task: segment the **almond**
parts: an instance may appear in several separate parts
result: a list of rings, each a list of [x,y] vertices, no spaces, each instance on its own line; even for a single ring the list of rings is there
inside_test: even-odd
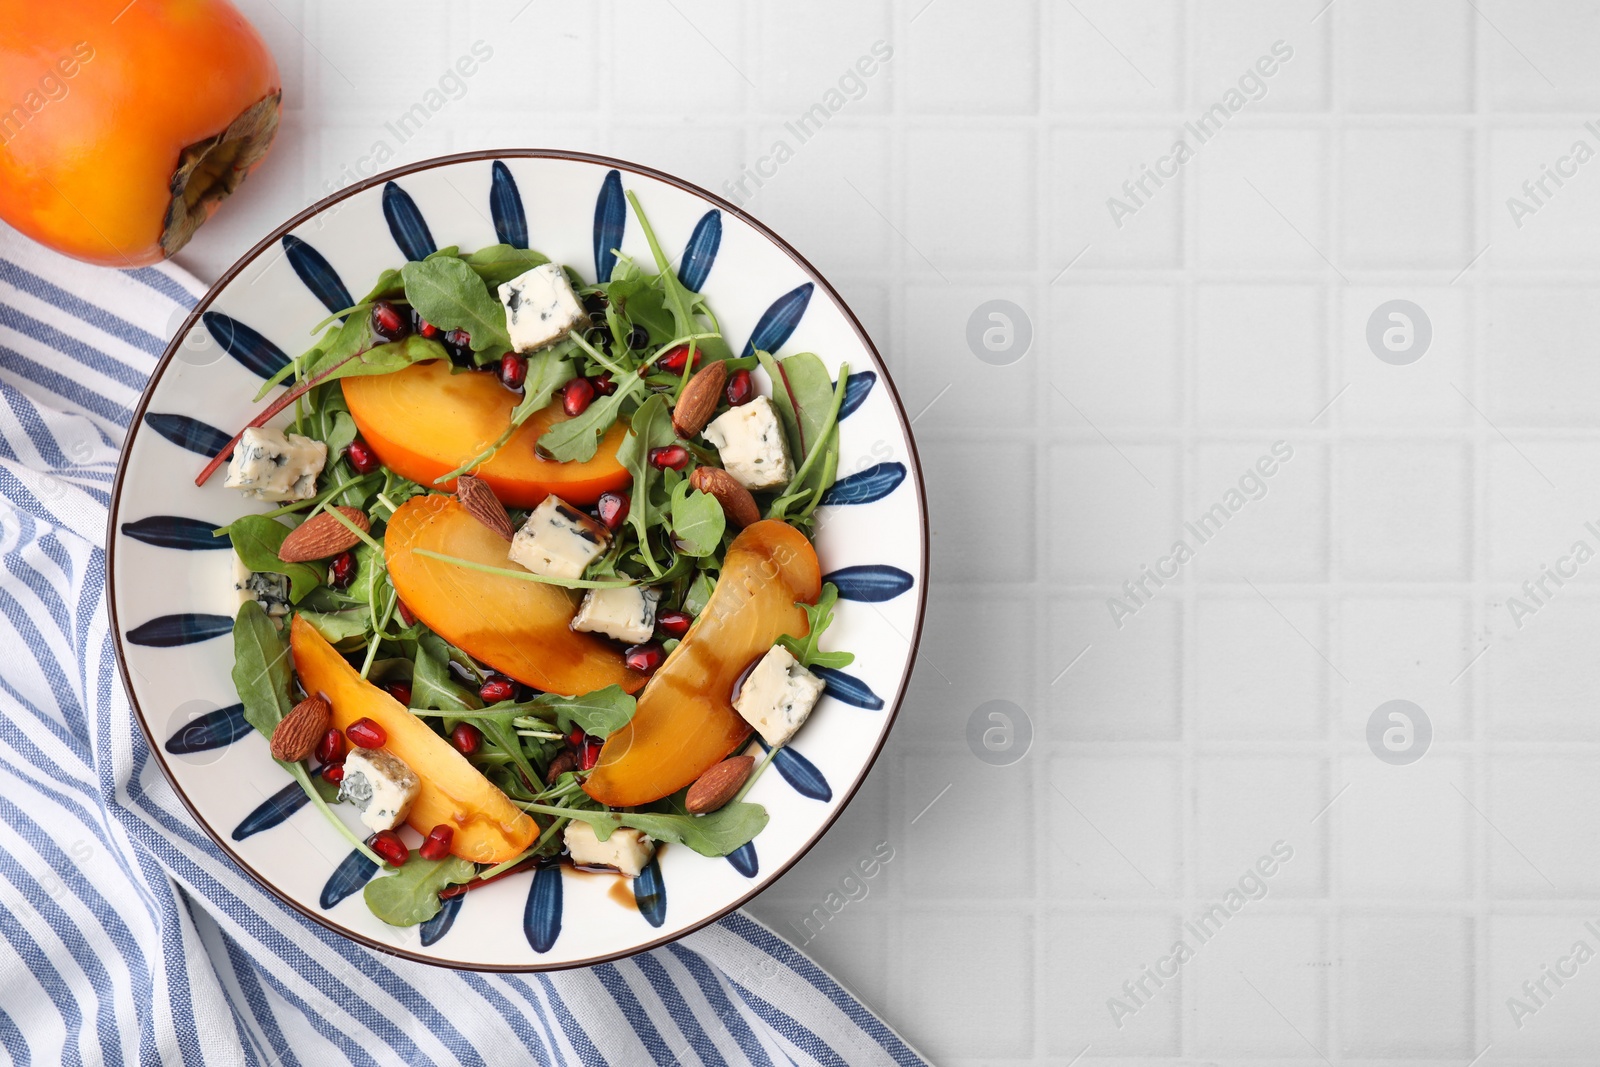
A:
[[[280,561],[291,563],[325,559],[339,554],[355,546],[361,539],[331,513],[320,512],[291,532],[281,545],[278,554]],[[364,533],[370,530],[370,523],[366,514],[354,507],[342,506],[335,509]]]
[[[685,799],[686,810],[692,814],[701,814],[718,810],[729,802],[748,778],[755,762],[753,756],[742,755],[729,758],[714,766],[702,775],[689,789]]]
[[[727,366],[720,360],[709,363],[695,374],[684,387],[672,412],[672,421],[675,432],[682,438],[690,439],[701,432],[710,420],[720,401],[727,378]]]
[[[506,508],[498,499],[491,487],[482,479],[469,475],[462,475],[457,479],[456,492],[458,500],[469,514],[482,524],[507,541],[513,540],[514,531]]]
[[[331,725],[331,705],[322,697],[314,694],[298,704],[277,725],[272,734],[270,747],[273,758],[287,762],[299,762],[309,757]]]
[[[702,466],[691,472],[690,481],[692,488],[708,494],[717,499],[729,521],[739,528],[747,527],[760,519],[760,512],[752,494],[731,475],[721,468]]]

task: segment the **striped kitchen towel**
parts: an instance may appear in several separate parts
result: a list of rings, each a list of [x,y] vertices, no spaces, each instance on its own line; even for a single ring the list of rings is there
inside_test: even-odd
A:
[[[0,777],[0,1048],[17,1064],[605,1064],[907,1065],[924,1063],[889,1027],[796,949],[741,912],[661,950],[589,969],[525,976],[456,972],[405,962],[367,950],[298,915],[238,870],[191,820],[151,757],[117,675],[104,600],[106,510],[124,429],[160,354],[202,289],[171,265],[123,271],[87,267],[50,253],[0,225]]]

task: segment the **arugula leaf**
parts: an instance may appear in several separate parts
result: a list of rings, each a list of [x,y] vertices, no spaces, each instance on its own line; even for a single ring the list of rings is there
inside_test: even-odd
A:
[[[803,458],[827,430],[829,409],[833,406],[835,389],[832,376],[819,358],[810,352],[793,354],[779,361],[783,382],[794,409],[798,434],[794,455],[797,461]]]
[[[703,331],[695,312],[705,306],[699,295],[684,286],[661,247],[635,193],[630,190],[626,195],[645,235],[659,274],[647,282],[660,292],[662,305],[672,316],[675,326],[671,332],[679,336]],[[731,358],[732,353],[717,329],[715,336],[696,342],[707,361],[717,361]],[[630,319],[634,312],[629,304]]]
[[[706,571],[698,571],[683,598],[683,609],[696,617],[703,612],[715,589],[716,581]]]
[[[701,557],[710,555],[720,546],[726,526],[726,515],[715,497],[692,488],[686,479],[678,483],[673,490],[671,501],[672,528],[678,549],[688,556]]]
[[[307,621],[332,645],[351,638],[364,638],[369,631],[370,619],[368,612],[356,610],[332,612],[320,612],[301,609],[296,614]]]
[[[653,574],[659,574],[649,543],[648,527],[660,518],[660,510],[652,503],[650,490],[653,480],[660,476],[647,460],[652,449],[670,444],[677,439],[666,400],[660,393],[650,397],[635,411],[630,420],[630,430],[617,451],[617,460],[632,476],[630,505],[627,522],[636,532],[640,547]]]
[[[232,680],[243,705],[245,720],[268,739],[279,722],[294,706],[290,688],[294,677],[287,639],[260,605],[253,600],[245,603],[237,614],[233,627],[234,657]]]
[[[544,694],[534,700],[535,704],[555,711],[558,728],[567,733],[577,724],[589,735],[603,739],[627,725],[636,710],[636,698],[628,694],[619,685],[613,684],[602,689],[572,697]]]
[[[779,637],[778,643],[788,650],[803,667],[819,666],[836,669],[848,666],[856,658],[849,652],[822,652],[818,647],[821,635],[832,624],[833,610],[838,600],[838,590],[832,582],[824,583],[816,604],[812,605],[795,602],[806,614],[809,625],[808,634],[803,640],[787,634]]]
[[[468,264],[452,256],[408,262],[402,270],[408,298],[422,317],[442,330],[464,330],[470,333],[473,352],[499,354],[511,349],[504,308],[497,299],[489,294],[484,282]]]
[[[587,822],[595,828],[597,839],[606,840],[619,827],[628,827],[639,830],[656,840],[682,844],[703,855],[714,857],[725,856],[755,838],[767,824],[769,817],[763,805],[740,801],[704,815],[650,812],[606,811],[530,803],[522,804],[523,810]]]
[[[505,244],[498,244],[485,247],[460,258],[489,286],[494,288],[550,261],[547,257],[538,252]]]
[[[449,645],[435,634],[425,631],[419,635],[412,676],[412,707],[466,713],[479,709],[482,705],[478,697],[456,681],[449,669]]]
[[[643,384],[637,371],[626,374],[616,381],[616,390],[612,395],[596,398],[584,413],[576,417],[556,423],[539,438],[538,445],[559,462],[584,462],[593,458],[597,451],[599,436],[615,422],[622,406]]]
[[[279,559],[278,552],[290,532],[290,528],[264,515],[251,514],[240,517],[227,527],[228,535],[235,551],[243,565],[252,571],[286,575],[290,579],[291,601],[297,603],[322,582],[322,572],[308,563],[286,563]]]
[[[377,282],[373,287],[361,300],[359,305],[369,305],[379,300],[401,298],[405,295],[403,276],[400,270],[393,268],[385,268],[380,274]]]
[[[449,856],[437,861],[424,860],[418,853],[413,853],[406,863],[391,875],[371,880],[363,887],[363,897],[372,913],[381,920],[393,926],[411,926],[430,920],[441,910],[442,904],[439,893],[450,885],[467,882],[477,876],[477,864],[457,856]]]

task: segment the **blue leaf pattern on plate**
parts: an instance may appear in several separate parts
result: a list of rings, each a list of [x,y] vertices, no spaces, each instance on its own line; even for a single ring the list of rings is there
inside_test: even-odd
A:
[[[284,235],[282,245],[292,268],[303,283],[330,312],[339,312],[351,307],[355,302],[339,275],[320,252],[301,239],[293,235]]]
[[[309,802],[309,798],[298,783],[293,781],[276,792],[246,816],[232,832],[231,836],[234,841],[241,841],[257,833],[276,827]]]
[[[823,581],[834,583],[841,599],[869,603],[879,603],[891,600],[901,595],[913,587],[915,578],[907,572],[889,565],[860,565],[842,568],[824,576]]]
[[[757,350],[774,353],[788,340],[804,315],[814,288],[813,283],[807,282],[779,298],[763,313],[742,353],[743,358],[754,354]]]
[[[420,926],[421,944],[426,947],[435,944],[449,932],[465,900],[465,894],[443,900],[440,912]]]
[[[493,163],[490,199],[491,212],[498,242],[520,248],[527,248],[529,244],[528,226],[523,204],[517,184],[506,164],[498,160]]]
[[[660,927],[665,922],[667,905],[667,896],[658,858],[653,858],[650,862],[633,881],[633,890],[636,904],[640,913],[652,927]]]
[[[904,481],[907,471],[904,465],[896,461],[889,461],[880,463],[837,480],[822,497],[821,504],[831,506],[872,503],[889,495]]]
[[[866,399],[876,382],[877,377],[874,371],[852,371],[845,390],[838,417],[841,421],[855,412]]]
[[[421,261],[438,249],[425,220],[411,197],[394,182],[390,181],[385,185],[382,197],[383,210],[392,236],[403,254],[411,261]]]
[[[359,851],[352,851],[337,867],[324,886],[319,901],[320,906],[325,910],[331,909],[348,897],[362,889],[378,870],[378,866]]]
[[[695,228],[681,258],[678,276],[684,286],[695,293],[702,291],[719,249],[722,232],[721,211],[714,209],[702,216]]]
[[[248,369],[264,378],[270,378],[290,362],[290,357],[252,328],[220,313],[208,311],[202,315],[202,320],[208,332],[227,352]]]
[[[231,549],[231,541],[226,537],[213,537],[212,532],[219,525],[186,517],[158,515],[122,524],[121,532],[136,540],[159,547],[183,550],[212,550]]]
[[[804,797],[825,802],[832,798],[832,791],[824,776],[814,764],[791,747],[787,746],[778,750],[773,759],[773,765],[782,777]],[[757,738],[763,749],[769,751],[772,747]],[[820,669],[812,668],[816,673],[821,674]]]
[[[747,878],[754,878],[759,871],[759,861],[753,841],[741,846],[726,857],[729,863],[742,875]]]
[[[523,923],[525,935],[531,947],[537,952],[546,953],[559,937],[561,930],[563,899],[563,877],[559,864],[539,868],[536,872],[524,911]]]
[[[625,228],[627,208],[619,171],[613,168],[606,174],[596,205],[593,227],[593,247],[597,280],[601,284],[609,281],[616,262],[615,250],[621,247]]]
[[[150,427],[171,442],[209,458],[213,458],[229,445],[232,436],[187,415],[178,414],[146,412],[145,421]]]
[[[163,746],[168,753],[182,755],[212,750],[227,746],[250,732],[253,728],[245,718],[243,703],[218,709],[200,716],[182,726],[169,737]]]
[[[142,624],[126,632],[126,639],[131,643],[154,647],[173,647],[200,642],[231,632],[234,620],[228,616],[196,613],[186,613],[162,616]]]
[[[836,669],[815,666],[810,669],[826,683],[826,692],[840,701],[869,710],[881,710],[884,706],[884,700],[877,695],[861,680]]]

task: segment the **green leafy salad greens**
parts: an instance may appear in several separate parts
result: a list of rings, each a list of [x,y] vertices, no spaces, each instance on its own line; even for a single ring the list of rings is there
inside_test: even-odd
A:
[[[699,615],[715,588],[726,550],[737,533],[716,499],[689,484],[694,466],[719,464],[715,448],[676,437],[671,409],[697,366],[723,360],[730,373],[764,368],[796,464],[789,484],[755,496],[762,513],[812,534],[819,502],[835,478],[839,457],[838,415],[850,372],[842,367],[836,382],[815,354],[735,358],[709,305],[679,280],[632,192],[627,197],[648,241],[653,262],[643,265],[619,254],[611,279],[596,285],[565,271],[590,320],[548,347],[526,354],[526,375],[504,435],[433,484],[418,484],[381,465],[359,471],[349,451],[360,435],[339,381],[350,376],[392,373],[426,360],[451,360],[455,373],[493,373],[512,346],[497,286],[549,261],[536,251],[501,244],[466,253],[452,246],[383,274],[363,299],[317,326],[315,343],[263,387],[257,401],[279,388],[299,388],[287,429],[328,446],[315,497],[238,519],[223,529],[245,569],[282,577],[285,600],[272,615],[255,598],[242,603],[234,624],[235,682],[248,722],[268,737],[300,699],[288,650],[288,614],[308,621],[368,680],[387,689],[444,738],[466,723],[482,734],[471,763],[540,825],[528,852],[489,870],[453,856],[428,861],[415,853],[395,873],[368,883],[365,900],[380,919],[398,926],[424,922],[440,910],[440,894],[561,855],[568,820],[587,822],[602,841],[624,826],[712,857],[725,855],[754,838],[768,822],[765,808],[743,800],[754,776],[732,802],[709,814],[690,815],[682,792],[637,810],[606,809],[581,790],[580,753],[628,724],[636,700],[617,686],[582,694],[543,693],[515,683],[509,698],[487,703],[480,694],[490,680],[510,681],[408,615],[386,571],[383,548],[386,523],[408,499],[431,492],[488,460],[532,414],[556,402],[561,388],[578,376],[611,383],[581,414],[556,422],[537,441],[543,458],[570,463],[591,459],[605,433],[618,421],[628,428],[617,458],[632,476],[627,518],[580,580],[556,583],[583,588],[646,584],[660,593],[659,610]],[[278,552],[294,527],[322,513],[333,514],[360,537],[340,570],[332,561],[282,562]],[[780,640],[803,666],[843,667],[851,655],[818,649],[838,596],[829,584],[816,605],[806,605],[810,635]],[[378,864],[384,860],[331,810],[338,789],[306,763],[282,764],[352,845]],[[381,302],[438,329],[387,343],[374,328],[374,310]],[[676,443],[691,453],[685,470],[656,469],[650,451]],[[659,361],[681,345],[690,348],[681,373],[664,370]],[[369,530],[353,524],[336,507],[354,508],[367,517]],[[552,580],[507,570],[508,579]],[[670,637],[660,643],[668,655],[679,642]],[[519,526],[527,513],[511,511],[511,522]]]

